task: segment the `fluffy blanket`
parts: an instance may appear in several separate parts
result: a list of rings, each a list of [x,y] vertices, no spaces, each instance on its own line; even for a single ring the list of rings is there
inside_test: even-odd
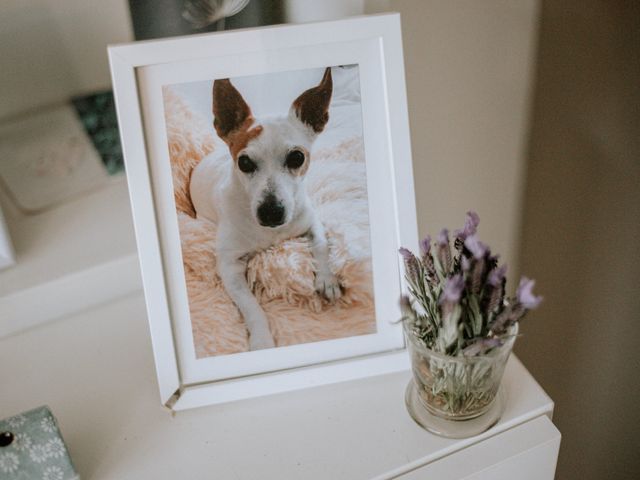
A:
[[[307,240],[302,238],[291,239],[255,255],[248,264],[247,280],[266,313],[277,345],[282,346],[374,333],[375,326],[364,152],[362,138],[351,138],[332,148],[315,152],[307,176],[307,188],[327,231],[330,248],[330,262],[345,288],[343,297],[335,304],[330,304],[314,291],[314,263]],[[187,288],[197,358],[248,351],[248,334],[240,314],[226,292],[217,273],[214,249],[217,225],[196,218],[188,188],[191,171],[197,163],[217,146],[212,127],[190,110],[187,105],[175,92],[165,88],[164,98],[169,147]]]

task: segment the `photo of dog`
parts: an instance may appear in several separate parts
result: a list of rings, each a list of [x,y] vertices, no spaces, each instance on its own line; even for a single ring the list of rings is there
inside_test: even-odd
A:
[[[214,125],[219,137],[228,145],[232,168],[219,192],[211,185],[215,174],[215,154],[208,156],[195,168],[191,178],[190,191],[197,218],[220,219],[216,247],[219,274],[226,290],[242,314],[248,329],[251,350],[275,347],[265,314],[246,283],[247,259],[258,251],[264,250],[289,238],[304,236],[308,238],[317,267],[315,278],[316,291],[332,302],[341,297],[340,284],[328,265],[328,247],[325,232],[306,193],[304,177],[310,162],[310,150],[315,137],[322,132],[329,118],[328,111],[332,93],[331,69],[327,68],[320,83],[301,94],[293,103],[287,116],[267,119],[259,122],[254,119],[249,106],[228,79],[215,80],[213,86],[213,101]],[[221,208],[219,215],[210,215],[211,208]]]
[[[182,251],[197,357],[202,357],[375,333],[376,325],[373,295],[366,181],[358,71],[357,65],[351,65],[164,86],[165,114]]]

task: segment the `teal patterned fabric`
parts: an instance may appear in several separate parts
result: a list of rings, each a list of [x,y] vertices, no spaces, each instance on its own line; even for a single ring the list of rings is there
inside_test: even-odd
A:
[[[8,445],[0,448],[0,480],[76,480],[80,478],[75,471],[55,419],[48,407],[41,407],[0,421],[0,433],[9,432],[13,435],[13,441]]]
[[[109,174],[114,175],[124,171],[124,160],[120,141],[114,97],[112,91],[106,91],[84,96],[73,98],[72,102],[86,131],[90,137],[104,164]]]

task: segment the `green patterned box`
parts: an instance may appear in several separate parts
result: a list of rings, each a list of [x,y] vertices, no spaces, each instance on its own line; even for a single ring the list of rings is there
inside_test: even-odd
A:
[[[74,468],[56,421],[48,407],[41,407],[0,421],[0,480],[76,480],[80,478]]]

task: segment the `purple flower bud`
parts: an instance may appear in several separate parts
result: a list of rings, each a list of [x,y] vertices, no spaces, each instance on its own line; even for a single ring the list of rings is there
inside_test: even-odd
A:
[[[405,267],[406,275],[409,281],[414,282],[418,281],[420,276],[419,272],[420,268],[419,262],[417,258],[411,251],[403,247],[399,248],[399,252],[403,258]]]
[[[462,269],[464,272],[468,272],[471,268],[471,260],[468,258],[464,256],[461,256],[461,265]]]
[[[533,295],[532,290],[535,284],[535,281],[527,278],[528,277],[522,277],[522,278],[516,292],[516,296],[518,301],[524,308],[528,310],[536,308],[540,303],[542,301],[542,297]]]
[[[431,252],[431,238],[428,234],[420,243],[420,247],[422,255],[421,257],[421,261],[424,268],[424,273],[427,281],[431,286],[435,286],[437,279],[437,275],[435,270],[434,261]]]
[[[479,259],[483,258],[488,251],[487,246],[477,239],[476,235],[472,235],[467,237],[464,242],[464,246],[471,252],[475,259]]]
[[[526,311],[525,307],[523,305],[516,301],[516,303],[510,305],[506,305],[493,321],[489,324],[490,331],[497,335],[505,333],[525,315]]]
[[[413,257],[414,259],[414,255],[411,251],[404,247],[399,247],[399,252],[403,258],[405,262],[409,262]]]
[[[420,246],[421,252],[423,256],[428,254],[430,253],[431,245],[431,237],[427,234],[420,242]]]
[[[492,287],[496,287],[501,286],[506,274],[507,270],[507,266],[508,265],[504,264],[499,267],[494,269],[489,273],[487,281]]]
[[[459,303],[464,287],[464,280],[462,275],[458,274],[451,277],[447,278],[439,300],[441,304],[446,302],[451,303]]]
[[[448,246],[449,244],[449,234],[448,229],[445,228],[441,230],[442,231],[438,234],[436,242],[440,246]]]
[[[449,272],[452,266],[452,260],[451,251],[449,243],[448,230],[445,228],[439,233],[436,241],[437,247],[437,251],[438,259],[443,270],[445,275]]]
[[[484,313],[486,318],[490,318],[493,313],[503,304],[504,300],[504,290],[501,284],[500,286],[491,287],[493,288],[490,292]]]
[[[479,224],[479,217],[477,213],[470,210],[467,214],[465,221],[464,228],[460,230],[456,230],[454,233],[457,238],[463,241],[468,237],[476,234],[477,228]]]
[[[510,306],[506,306],[502,311],[492,322],[489,326],[491,331],[495,334],[502,334],[507,327],[510,320],[513,316],[513,312]]]
[[[472,268],[470,278],[470,287],[472,292],[478,294],[481,292],[483,284],[483,278],[485,274],[485,269],[486,263],[483,257],[472,261]]]

